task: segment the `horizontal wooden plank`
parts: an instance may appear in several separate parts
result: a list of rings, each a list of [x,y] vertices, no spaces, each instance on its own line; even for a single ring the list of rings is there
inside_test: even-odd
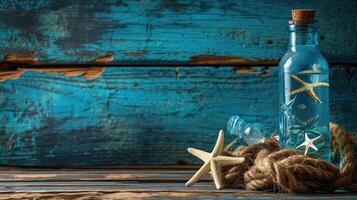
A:
[[[42,169],[16,169],[0,168],[0,199],[66,199],[144,199],[179,199],[183,198],[190,199],[234,199],[238,198],[257,199],[274,199],[278,198],[285,199],[294,199],[298,198],[309,199],[356,199],[356,194],[341,191],[331,194],[306,194],[302,195],[292,194],[284,194],[254,191],[247,191],[242,189],[228,188],[216,191],[212,182],[209,177],[191,187],[185,187],[183,180],[188,179],[187,175],[192,175],[195,171],[178,167],[174,170],[161,167],[160,168],[140,169],[112,169],[108,170],[102,169]],[[90,180],[96,171],[101,174],[106,175],[116,174],[127,175],[127,179]],[[49,172],[56,174],[63,179],[45,181],[38,177],[39,173],[46,174]],[[22,176],[23,180],[14,179],[4,181],[3,177],[7,178],[6,172],[12,175]],[[78,179],[68,180],[64,177],[73,175],[77,174]],[[152,176],[152,173],[157,174],[157,177],[148,182],[146,178]],[[142,178],[134,179],[130,178],[138,175],[137,174],[142,174]],[[91,181],[82,181],[83,178]],[[176,176],[167,176],[171,174]]]
[[[72,185],[74,181],[81,182],[80,185],[84,181],[112,181],[111,183],[115,183],[114,181],[126,181],[157,182],[182,183],[187,181],[198,168],[197,166],[189,169],[183,167],[179,167],[175,169],[171,169],[167,167],[155,168],[145,168],[141,169],[135,168],[121,169],[123,168],[111,169],[100,169],[95,168],[89,169],[43,169],[45,168],[35,169],[30,168],[24,169],[18,169],[0,168],[0,187],[4,184],[9,187],[11,184],[20,185],[29,185],[28,182],[35,181],[39,181],[38,185],[43,185],[43,182],[56,181],[67,185],[69,180]],[[207,175],[201,180],[204,182],[210,179]],[[29,184],[33,186],[33,183]]]
[[[227,120],[233,115],[239,115],[249,122],[259,122],[274,128],[277,124],[278,108],[278,87],[277,68],[252,67],[255,73],[237,70],[233,67],[197,67],[193,68],[187,67],[168,68],[160,67],[124,67],[106,69],[100,77],[90,80],[79,77],[68,77],[58,74],[50,74],[35,72],[25,72],[19,80],[10,80],[0,84],[0,164],[12,166],[88,166],[178,164],[200,163],[200,161],[189,155],[186,150],[189,146],[207,150],[213,147],[219,129],[225,129]],[[354,123],[357,111],[357,69],[337,66],[331,69],[330,97],[332,120],[351,131],[357,131],[357,124]],[[226,144],[235,138],[226,133]]]
[[[217,199],[228,200],[240,198],[249,199],[254,199],[258,200],[263,199],[274,199],[278,198],[285,199],[311,199],[315,200],[324,199],[332,199],[330,200],[339,199],[353,200],[357,197],[355,195],[337,194],[311,195],[302,195],[280,194],[268,194],[262,193],[237,191],[228,193],[224,192],[200,191],[196,192],[194,191],[190,192],[170,191],[154,191],[149,192],[135,191],[124,192],[126,191],[100,191],[78,192],[65,191],[47,192],[31,192],[1,193],[0,199],[64,199],[68,200],[85,198],[83,199],[91,199],[95,200],[100,199],[112,200],[117,199],[181,199]]]
[[[259,0],[243,1],[227,0],[201,0],[197,1],[187,0],[167,0],[125,1],[105,0],[101,1],[93,0],[88,1],[80,0],[74,1],[70,0],[26,1],[17,0],[13,1],[1,1],[0,6],[0,57],[9,54],[25,55],[37,57],[41,62],[58,63],[70,63],[86,62],[109,53],[114,55],[116,63],[129,63],[133,61],[152,62],[185,63],[195,59],[199,56],[214,55],[257,60],[280,60],[287,48],[287,28],[291,8],[314,8],[318,10],[317,15],[321,29],[320,34],[320,44],[322,52],[330,62],[356,62],[357,42],[354,37],[357,30],[356,0],[344,0],[289,1]]]

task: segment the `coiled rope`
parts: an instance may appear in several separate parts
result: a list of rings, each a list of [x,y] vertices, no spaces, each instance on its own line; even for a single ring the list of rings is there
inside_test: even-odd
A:
[[[331,124],[331,145],[334,155],[340,155],[342,159],[341,168],[323,160],[302,153],[296,150],[290,149],[282,149],[275,138],[270,138],[261,143],[256,145],[239,147],[229,154],[234,156],[245,157],[246,161],[243,165],[235,166],[224,169],[224,177],[226,186],[237,187],[244,187],[249,190],[259,190],[280,192],[303,193],[308,193],[318,191],[323,191],[330,192],[334,191],[338,188],[343,188],[350,191],[357,191],[357,175],[356,142],[356,135],[354,137],[336,124]]]

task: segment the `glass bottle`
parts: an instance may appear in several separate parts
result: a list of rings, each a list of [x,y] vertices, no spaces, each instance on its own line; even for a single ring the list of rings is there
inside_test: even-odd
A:
[[[260,143],[264,138],[264,137],[261,130],[261,126],[247,123],[240,117],[238,116],[232,116],[229,120],[227,124],[227,130],[230,134],[235,135],[237,135],[239,139],[243,139],[244,142],[249,145],[252,145]]]
[[[279,96],[280,108],[279,131],[279,136],[281,144],[287,148],[297,149],[309,155],[313,155],[329,161],[330,160],[329,107],[329,68],[327,62],[320,52],[318,46],[317,32],[318,28],[314,19],[315,11],[303,9],[304,10],[292,10],[293,19],[289,23],[289,50],[281,60],[279,66]]]
[[[265,138],[269,137],[274,136],[275,132],[274,131],[271,127],[264,125],[260,123],[249,123],[244,120],[240,116],[236,115],[237,116],[232,116],[228,121],[227,126],[227,130],[230,134],[235,135],[237,135],[239,139],[244,141],[245,144],[250,145],[254,145],[264,141]]]

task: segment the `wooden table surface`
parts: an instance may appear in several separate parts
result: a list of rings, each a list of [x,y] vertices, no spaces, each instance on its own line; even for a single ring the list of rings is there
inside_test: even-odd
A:
[[[275,193],[248,191],[237,189],[232,189],[216,190],[211,182],[209,177],[205,177],[201,182],[191,187],[185,187],[184,184],[193,174],[197,168],[193,166],[181,167],[169,166],[165,167],[160,167],[101,168],[75,169],[56,169],[34,168],[0,168],[0,199],[105,199],[179,199],[183,198],[188,199],[239,199],[243,198],[250,199],[348,199],[357,199],[357,194],[348,193],[341,191],[331,194],[312,194],[304,195]]]

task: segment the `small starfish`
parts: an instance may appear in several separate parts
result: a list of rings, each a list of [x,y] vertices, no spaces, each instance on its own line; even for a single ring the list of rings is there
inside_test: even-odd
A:
[[[301,148],[299,147],[305,146],[305,153],[304,153],[306,156],[309,148],[313,148],[314,150],[318,151],[318,148],[312,143],[317,140],[321,137],[321,135],[315,138],[311,139],[308,136],[306,132],[305,134],[305,141],[303,143],[296,147],[296,149]]]
[[[315,87],[320,87],[322,86],[329,87],[329,84],[324,82],[309,83],[305,82],[296,76],[295,75],[291,75],[291,76],[294,80],[302,85],[303,86],[297,89],[296,89],[289,94],[289,96],[302,92],[306,92],[315,102],[322,103],[321,101],[316,94],[314,90]]]
[[[188,148],[188,152],[202,160],[204,164],[194,175],[185,185],[187,186],[191,186],[197,182],[201,178],[211,170],[211,174],[212,174],[215,185],[217,189],[223,189],[223,184],[221,168],[223,166],[237,165],[243,163],[246,159],[241,157],[237,157],[221,156],[222,152],[224,140],[224,134],[223,130],[221,130],[215,145],[211,153],[205,152],[204,151],[192,148]]]
[[[292,99],[286,104],[281,105],[282,112],[283,112],[285,116],[291,116],[291,114],[293,109],[292,107],[295,101],[296,97],[296,96]]]
[[[321,74],[321,71],[317,69],[317,64],[315,64],[313,65],[311,70],[304,70],[300,72],[297,73],[303,75],[306,74]]]
[[[319,117],[319,115],[314,116],[310,118],[306,121],[303,121],[299,119],[294,115],[293,117],[292,115],[292,120],[297,123],[289,126],[289,132],[291,132],[293,134],[297,134],[299,135],[305,133],[318,133],[320,132],[316,132],[315,127],[316,129],[316,122],[318,121]]]

